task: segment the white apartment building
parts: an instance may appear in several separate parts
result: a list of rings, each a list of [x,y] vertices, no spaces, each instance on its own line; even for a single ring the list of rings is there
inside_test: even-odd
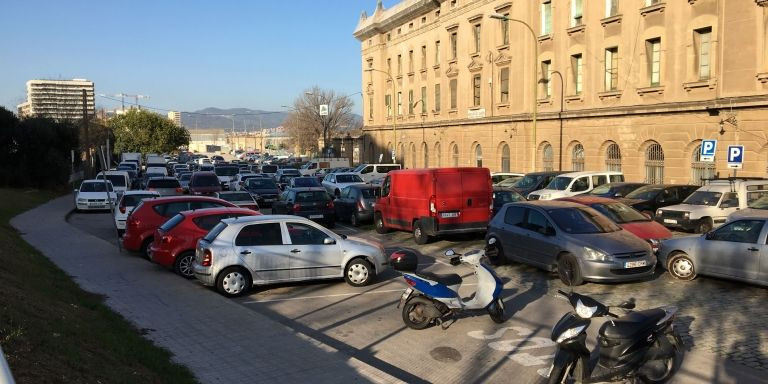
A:
[[[168,119],[174,122],[177,126],[181,126],[181,112],[177,111],[169,111],[167,115]]]
[[[59,80],[37,80],[30,80],[26,83],[27,91],[27,101],[17,106],[20,116],[43,116],[61,120],[82,118],[83,112],[83,90],[86,95],[86,105],[89,116],[93,116],[95,112],[94,101],[94,83],[85,79]]]

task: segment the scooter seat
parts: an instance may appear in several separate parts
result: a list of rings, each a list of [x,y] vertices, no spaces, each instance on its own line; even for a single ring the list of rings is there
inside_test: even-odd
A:
[[[460,275],[456,274],[437,274],[429,272],[416,272],[417,276],[422,278],[440,283],[444,285],[449,286],[461,284],[463,280]]]
[[[600,335],[608,338],[623,339],[633,338],[639,333],[643,332],[656,325],[657,322],[666,316],[666,312],[662,309],[657,308],[648,310],[633,312],[614,320],[612,325],[610,321],[604,323],[599,330]]]

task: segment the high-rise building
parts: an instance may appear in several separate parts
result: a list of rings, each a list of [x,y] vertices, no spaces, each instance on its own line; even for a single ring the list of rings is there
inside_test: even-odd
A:
[[[733,0],[643,1],[608,0],[602,1],[529,0],[523,1],[452,0],[404,0],[387,9],[379,1],[372,15],[362,14],[354,35],[361,43],[364,132],[367,136],[363,158],[370,162],[395,151],[398,160],[407,168],[449,166],[486,166],[493,171],[576,170],[622,170],[627,180],[654,183],[702,183],[702,178],[730,175],[727,159],[727,146],[739,144],[745,147],[744,164],[738,176],[768,176],[768,138],[765,131],[768,118],[768,28],[768,1]],[[700,157],[701,140],[718,139],[714,163]]]
[[[173,121],[177,126],[181,126],[181,112],[177,111],[169,111],[167,115],[169,120]]]
[[[85,79],[74,79],[72,80],[30,80],[26,83],[27,91],[27,101],[17,106],[20,116],[36,116],[49,117],[61,120],[74,120],[83,118],[83,89],[86,94],[86,106],[88,115],[93,116],[95,111],[94,102],[94,83]]]

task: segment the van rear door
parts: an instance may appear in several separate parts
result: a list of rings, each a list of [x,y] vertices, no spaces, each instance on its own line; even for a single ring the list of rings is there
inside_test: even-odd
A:
[[[476,225],[482,227],[486,226],[490,218],[490,210],[492,195],[490,180],[490,174],[487,168],[478,168],[476,169],[463,169],[461,173],[462,195],[462,206],[461,221],[462,225],[468,225],[473,228]]]
[[[435,206],[437,213],[437,221],[441,224],[447,224],[460,223],[462,214],[462,206],[463,194],[462,189],[466,187],[463,183],[460,170],[453,168],[448,168],[444,169],[439,169],[434,171],[435,183],[434,181],[435,199]]]

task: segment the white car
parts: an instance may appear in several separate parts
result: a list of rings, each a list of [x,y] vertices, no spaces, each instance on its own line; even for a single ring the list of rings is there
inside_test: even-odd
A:
[[[133,190],[123,194],[117,204],[115,211],[114,218],[118,232],[121,236],[124,232],[127,218],[135,207],[144,199],[161,197],[157,191]]]
[[[92,179],[90,180],[84,180],[81,184],[79,188],[74,190],[75,194],[75,205],[76,211],[89,210],[106,210],[110,209],[110,202],[115,203],[117,198],[117,194],[114,190],[110,181]]]
[[[365,184],[365,182],[358,173],[330,173],[325,176],[322,182],[323,187],[328,191],[328,193],[335,197],[340,197],[340,191],[346,187],[357,184]]]

